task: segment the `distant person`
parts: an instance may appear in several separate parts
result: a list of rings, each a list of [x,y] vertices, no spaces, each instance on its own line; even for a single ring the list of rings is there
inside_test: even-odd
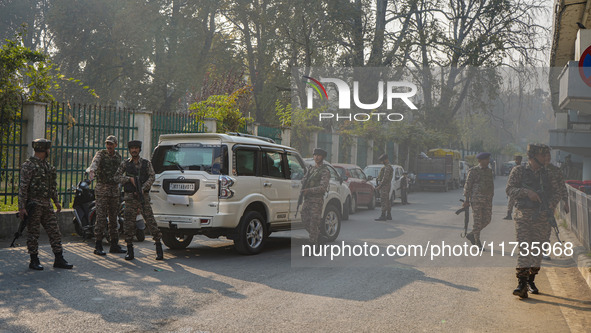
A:
[[[379,161],[385,165],[381,168],[377,180],[377,185],[376,190],[379,191],[381,200],[381,216],[374,220],[379,221],[392,220],[391,211],[391,203],[390,199],[391,185],[394,170],[393,169],[389,162],[388,156],[387,154],[383,154],[379,157]]]
[[[482,248],[480,236],[481,231],[491,222],[492,212],[492,201],[494,194],[494,186],[493,171],[489,167],[490,153],[486,152],[482,152],[476,156],[479,164],[473,167],[469,170],[464,188],[464,194],[465,198],[463,207],[471,206],[473,210],[473,218],[474,222],[472,231],[465,236],[472,244]]]
[[[503,218],[506,220],[512,220],[513,207],[515,206],[515,200],[510,197],[508,199],[507,213],[506,217]],[[518,166],[520,166],[522,163],[522,156],[520,155],[516,155],[514,158],[514,162],[516,163],[515,167]]]
[[[407,194],[409,185],[408,172],[404,171],[402,176],[400,180],[401,198],[402,204],[404,205],[409,204],[407,200]]]
[[[302,187],[301,192],[304,199],[301,216],[303,225],[308,232],[310,242],[314,245],[319,245],[327,240],[321,233],[323,220],[322,217],[322,211],[324,203],[324,197],[329,188],[330,172],[324,161],[328,152],[320,148],[315,148],[313,152],[313,157],[315,165],[309,169],[301,182],[306,185]]]

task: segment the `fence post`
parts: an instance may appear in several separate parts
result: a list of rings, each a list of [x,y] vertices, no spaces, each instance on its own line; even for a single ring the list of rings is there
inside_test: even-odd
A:
[[[291,129],[289,128],[282,128],[282,145],[289,146],[291,146]]]
[[[23,139],[27,146],[27,154],[24,158],[25,160],[28,156],[32,156],[34,153],[31,143],[34,139],[41,138],[45,138],[45,127],[46,109],[47,103],[33,102],[25,102],[23,105],[23,111],[22,115],[23,121],[23,127],[26,127],[21,131],[25,134]],[[23,161],[22,155],[20,160]]]
[[[144,110],[134,111],[134,127],[137,127],[137,135],[134,136],[136,139],[142,141],[142,150],[140,154],[141,158],[150,159],[152,151],[151,152],[152,143],[151,145],[152,122],[152,112]]]
[[[203,120],[205,128],[205,132],[208,133],[216,133],[217,131],[217,119],[213,118],[203,118]]]

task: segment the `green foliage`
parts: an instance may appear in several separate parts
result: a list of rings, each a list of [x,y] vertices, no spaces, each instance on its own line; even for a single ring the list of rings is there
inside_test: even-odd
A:
[[[291,145],[300,151],[304,156],[311,155],[309,148],[309,140],[313,133],[323,130],[323,127],[320,126],[319,118],[319,114],[326,111],[326,106],[314,109],[298,109],[300,108],[292,109],[290,105],[291,121],[291,126],[292,130],[291,135]]]
[[[280,121],[282,127],[289,127],[292,125],[292,121],[293,109],[291,104],[289,103],[285,105],[278,100],[277,99],[275,103],[275,107],[276,115],[279,117]]]
[[[250,98],[252,91],[251,86],[244,86],[230,94],[216,95],[209,96],[206,101],[197,102],[190,105],[189,109],[193,111],[192,113],[197,115],[197,119],[208,118],[215,118],[217,121],[217,133],[237,132],[246,126],[247,122],[254,119],[244,116],[240,109],[240,106],[246,104]]]

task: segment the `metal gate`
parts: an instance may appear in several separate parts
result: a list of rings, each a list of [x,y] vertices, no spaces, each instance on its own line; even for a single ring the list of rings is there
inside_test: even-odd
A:
[[[328,154],[326,158],[327,162],[332,162],[332,133],[327,133],[322,132],[318,133],[318,141],[317,143],[319,148],[326,150]]]
[[[69,206],[73,192],[72,188],[84,177],[84,172],[91,162],[96,152],[105,148],[105,140],[107,136],[112,135],[116,136],[119,143],[116,149],[125,159],[128,155],[126,143],[134,138],[134,114],[132,110],[124,108],[65,104],[54,103],[46,106],[46,137],[52,141],[51,162],[57,169],[57,185],[58,195],[65,208]]]
[[[277,144],[281,144],[282,138],[282,130],[279,128],[269,127],[265,126],[261,126],[259,125],[257,129],[257,135],[260,136],[266,137],[274,140]]]
[[[200,133],[205,132],[204,123],[194,115],[169,112],[164,113],[154,113],[152,117],[152,150],[157,146],[160,135],[164,134],[181,133]]]
[[[20,170],[21,161],[25,159],[27,143],[23,143],[23,135],[22,130],[23,126],[26,122],[22,118],[22,105],[19,111],[17,110],[13,119],[11,119],[12,110],[0,110],[1,125],[0,132],[0,203],[12,206],[16,204],[18,195]]]

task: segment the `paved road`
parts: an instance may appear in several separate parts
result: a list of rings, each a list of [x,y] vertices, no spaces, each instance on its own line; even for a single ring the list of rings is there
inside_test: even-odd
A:
[[[514,270],[515,261],[507,247],[504,252],[495,246],[476,258],[415,256],[339,257],[332,261],[325,257],[300,257],[303,232],[272,234],[264,253],[254,256],[243,256],[236,253],[231,242],[198,237],[188,249],[179,251],[165,250],[165,262],[154,261],[153,243],[147,241],[139,244],[135,262],[126,262],[121,255],[108,254],[105,258],[92,254],[91,244],[69,236],[65,244],[66,258],[76,266],[72,271],[54,270],[47,240],[43,242],[41,258],[46,268],[43,272],[29,271],[25,247],[6,248],[7,242],[0,242],[0,332],[201,332],[311,332],[315,331],[338,332],[366,331],[385,332],[497,332],[502,331],[589,332],[591,327],[591,292],[568,257],[553,256],[538,278],[541,294],[522,301],[510,293],[516,285]],[[389,245],[465,244],[460,235],[463,228],[462,218],[453,214],[462,192],[456,190],[445,193],[423,192],[410,194],[411,205],[393,207],[394,221],[382,222],[373,221],[379,214],[379,208],[373,211],[361,210],[344,223],[337,245],[376,245],[381,252]],[[492,224],[483,231],[483,240],[497,244],[514,240],[513,222],[501,220],[505,213],[504,177],[497,177]]]

